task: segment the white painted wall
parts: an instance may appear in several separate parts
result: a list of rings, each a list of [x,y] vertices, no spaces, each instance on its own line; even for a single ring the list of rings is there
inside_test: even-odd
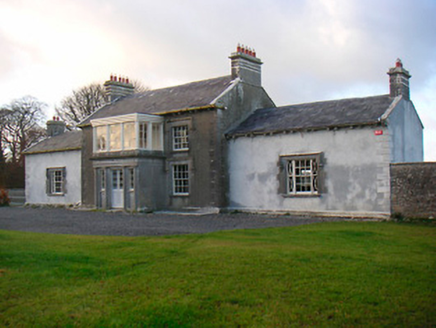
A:
[[[33,204],[75,204],[81,202],[81,150],[76,151],[69,151],[26,155],[25,162],[26,203]],[[49,196],[46,192],[46,168],[56,168],[58,167],[66,167],[66,194],[59,196]]]
[[[230,209],[238,209],[260,211],[281,211],[293,213],[317,213],[325,215],[376,216],[388,215],[390,211],[390,185],[389,180],[390,144],[390,137],[387,129],[366,127],[355,129],[342,129],[335,131],[320,131],[284,134],[268,136],[240,137],[229,141]],[[325,160],[323,168],[325,175],[324,193],[316,197],[285,197],[279,193],[279,183],[278,178],[279,168],[278,164],[280,155],[286,155],[310,153],[323,152]],[[374,130],[383,130],[383,135],[375,135]]]

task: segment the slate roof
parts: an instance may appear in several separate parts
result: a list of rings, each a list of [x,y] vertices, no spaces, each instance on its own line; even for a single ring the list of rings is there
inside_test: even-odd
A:
[[[387,95],[369,97],[345,99],[301,104],[279,107],[260,109],[257,110],[236,128],[228,133],[229,136],[233,136],[251,134],[259,134],[301,130],[312,129],[321,129],[350,126],[377,124],[395,99]]]
[[[80,150],[82,142],[82,131],[69,131],[62,134],[52,137],[43,140],[33,146],[29,148],[24,151],[25,155],[42,153],[55,152],[65,151]]]
[[[210,106],[215,99],[224,91],[228,88],[232,80],[230,75],[222,77],[211,79],[160,89],[146,91],[142,93],[134,94],[114,103],[104,106],[82,122],[81,126],[89,124],[91,119],[95,119],[127,114],[137,113],[152,114],[162,114],[174,111],[175,112],[195,108]]]

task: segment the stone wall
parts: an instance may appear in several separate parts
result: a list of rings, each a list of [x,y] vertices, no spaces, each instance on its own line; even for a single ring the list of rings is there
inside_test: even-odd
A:
[[[421,162],[419,163],[405,163],[391,164],[390,170],[391,172],[391,210],[393,215],[401,215],[407,217],[436,217],[436,162]]]

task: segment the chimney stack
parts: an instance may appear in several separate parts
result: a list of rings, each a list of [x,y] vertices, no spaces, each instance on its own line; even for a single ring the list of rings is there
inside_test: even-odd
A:
[[[46,130],[47,136],[51,137],[62,134],[64,133],[66,129],[66,125],[65,122],[62,121],[61,122],[59,117],[53,116],[53,120],[51,120],[47,121],[46,126],[47,124],[47,128]]]
[[[256,57],[256,51],[250,48],[243,45],[238,44],[236,52],[232,53],[230,57],[231,61],[231,71],[232,79],[240,78],[243,82],[257,86],[261,86],[261,69],[262,61]]]
[[[122,76],[118,77],[115,75],[111,75],[109,80],[104,83],[104,86],[107,94],[111,103],[119,99],[134,93],[134,88],[133,84],[130,83],[128,78],[120,77]]]
[[[387,73],[390,77],[390,97],[394,97],[402,95],[405,100],[410,100],[410,95],[409,80],[411,76],[407,70],[403,68],[403,65],[400,59],[397,59],[395,67],[389,69],[388,73]]]

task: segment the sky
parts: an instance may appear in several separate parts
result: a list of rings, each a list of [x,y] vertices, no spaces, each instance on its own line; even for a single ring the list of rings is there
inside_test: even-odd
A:
[[[262,59],[262,84],[277,106],[324,100],[389,94],[388,71],[399,57],[412,76],[410,81],[411,97],[424,126],[424,149],[426,161],[436,161],[436,0],[219,0],[22,0],[0,0],[0,107],[28,94],[47,104],[46,117],[53,116],[55,107],[74,90],[94,82],[103,83],[112,73],[136,80],[153,89],[230,74],[230,55],[239,43],[255,49],[258,57]]]

